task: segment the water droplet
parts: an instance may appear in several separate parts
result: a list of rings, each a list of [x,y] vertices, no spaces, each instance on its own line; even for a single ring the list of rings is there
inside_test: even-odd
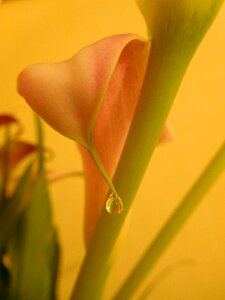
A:
[[[123,203],[120,197],[118,196],[116,196],[112,193],[109,197],[106,202],[106,209],[109,213],[113,215],[117,215],[121,213],[123,210]]]

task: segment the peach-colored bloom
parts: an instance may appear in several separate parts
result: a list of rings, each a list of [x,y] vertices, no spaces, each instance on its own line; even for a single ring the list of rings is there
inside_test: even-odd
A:
[[[21,73],[18,79],[18,90],[32,108],[50,125],[62,134],[74,140],[79,143],[84,165],[84,170],[86,185],[86,202],[85,217],[86,221],[85,232],[86,240],[90,239],[100,211],[102,207],[109,189],[106,182],[98,170],[99,166],[93,159],[93,153],[97,154],[109,177],[113,177],[119,159],[128,133],[139,97],[145,72],[150,47],[150,43],[133,34],[124,34],[105,38],[83,49],[66,62],[52,64],[39,64],[30,66]]]

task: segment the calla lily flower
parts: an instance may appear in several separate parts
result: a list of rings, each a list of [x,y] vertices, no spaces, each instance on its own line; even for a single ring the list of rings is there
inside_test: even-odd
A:
[[[37,146],[33,144],[22,141],[16,140],[14,140],[10,142],[7,157],[8,155],[7,170],[10,174],[18,164],[29,155],[37,151]],[[0,147],[0,174],[3,170],[4,160],[4,151],[5,153],[4,145],[1,149]]]
[[[0,146],[0,174],[2,175],[4,171],[4,167],[6,166],[8,171],[6,172],[11,173],[19,163],[29,155],[37,151],[37,145],[32,144],[21,140],[18,140],[17,136],[18,134],[21,130],[21,126],[18,120],[14,117],[10,115],[6,114],[2,114],[1,116],[0,114],[0,129],[3,129],[3,127],[12,126],[12,125],[16,125],[18,129],[17,135],[13,137],[12,137],[10,133],[7,134],[6,139],[6,144],[2,143],[4,144]]]
[[[5,115],[0,115],[0,127],[14,123],[16,123],[17,125],[18,122],[15,118],[10,115],[4,114]]]
[[[86,183],[86,205],[85,214],[86,223],[85,230],[86,240],[90,239],[101,209],[110,188],[112,193],[109,197],[108,211],[115,214],[123,210],[123,205],[111,180],[114,174],[133,119],[134,114],[137,106],[142,106],[141,112],[146,109],[144,121],[140,127],[148,128],[148,132],[152,132],[153,127],[158,130],[153,135],[157,137],[168,113],[187,67],[198,45],[214,18],[223,2],[222,0],[191,1],[183,0],[152,0],[136,0],[141,10],[145,19],[151,41],[146,41],[133,34],[116,35],[99,41],[94,44],[83,49],[70,59],[61,63],[51,64],[38,64],[29,67],[22,72],[18,79],[18,90],[32,108],[51,126],[65,136],[79,143],[83,160]],[[154,119],[154,125],[145,126]],[[141,119],[138,112],[135,119]],[[159,109],[162,113],[158,119]],[[141,93],[142,103],[139,103]]]
[[[7,130],[6,138],[5,142],[0,146],[0,186],[2,191],[6,192],[7,196],[9,196],[9,192],[13,183],[12,179],[12,175],[17,166],[26,158],[37,151],[37,145],[33,144],[20,140],[16,137],[11,135]],[[21,130],[20,125],[17,119],[10,115],[0,115],[0,130],[7,126],[17,125],[18,130],[17,131],[17,136],[19,131]]]
[[[10,126],[10,128],[12,127],[16,127],[16,129],[14,133],[14,138],[15,138],[20,135],[23,129],[20,122],[13,116],[9,114],[1,114],[0,117],[0,129],[2,129],[4,127]]]
[[[83,49],[66,62],[52,64],[39,64],[30,66],[19,75],[18,82],[18,90],[32,108],[51,126],[65,136],[79,143],[84,165],[84,172],[86,183],[86,201],[85,218],[86,222],[85,231],[86,241],[90,240],[101,209],[105,201],[109,188],[113,194],[108,198],[112,202],[109,209],[114,214],[119,213],[122,207],[114,187],[111,182],[128,133],[139,97],[144,77],[150,49],[150,43],[133,34],[124,34],[105,38]],[[170,138],[170,132],[167,128],[162,136],[161,141]]]

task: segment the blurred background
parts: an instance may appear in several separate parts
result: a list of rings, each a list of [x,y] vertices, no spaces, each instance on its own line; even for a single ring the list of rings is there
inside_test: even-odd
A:
[[[109,299],[149,243],[212,156],[224,140],[225,128],[225,5],[198,50],[186,74],[169,117],[169,121],[173,128],[176,138],[175,142],[157,148],[141,185],[134,204],[126,239],[120,256],[111,275],[104,299]],[[29,64],[37,62],[54,62],[69,58],[82,47],[109,35],[131,32],[146,36],[145,24],[133,0],[63,0],[3,0],[0,5],[0,113],[12,113],[22,121],[25,128],[24,139],[35,141],[35,130],[33,122],[33,113],[16,91],[16,80],[19,72]],[[175,263],[179,264],[154,290],[149,298],[153,300],[225,300],[225,173],[207,196],[170,246],[146,282],[147,283],[166,267]],[[83,181],[81,177],[74,177],[51,184],[54,219],[59,231],[62,255],[60,266],[60,276],[58,284],[59,299],[64,300],[68,298],[85,252],[83,240],[83,208],[84,200]],[[81,160],[75,144],[71,141],[61,136],[46,125],[46,145],[54,150],[54,158],[47,163],[50,170],[82,170]],[[186,259],[189,264],[178,263]]]

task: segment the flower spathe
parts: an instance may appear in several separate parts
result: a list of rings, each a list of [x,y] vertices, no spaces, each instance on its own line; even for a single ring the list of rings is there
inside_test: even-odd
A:
[[[62,134],[78,142],[85,147],[80,147],[83,159],[86,184],[86,223],[85,230],[86,240],[90,239],[99,214],[108,192],[108,186],[98,169],[104,168],[109,178],[113,177],[122,150],[130,127],[141,89],[149,53],[150,43],[133,34],[124,34],[106,38],[84,48],[70,59],[62,63],[50,64],[38,64],[29,67],[22,72],[18,79],[18,90],[32,108],[50,125]],[[165,134],[164,138],[169,136]]]
[[[108,38],[106,38],[88,47],[84,48],[70,59],[61,63],[51,64],[41,64],[33,65],[29,67],[21,73],[18,79],[18,90],[25,98],[28,103],[51,126],[64,135],[74,140],[88,148],[92,142],[93,133],[96,124],[96,120],[107,93],[110,81],[115,70],[121,54],[135,44],[139,46],[135,51],[137,53],[144,50],[148,52],[148,44],[134,35],[118,35]]]

